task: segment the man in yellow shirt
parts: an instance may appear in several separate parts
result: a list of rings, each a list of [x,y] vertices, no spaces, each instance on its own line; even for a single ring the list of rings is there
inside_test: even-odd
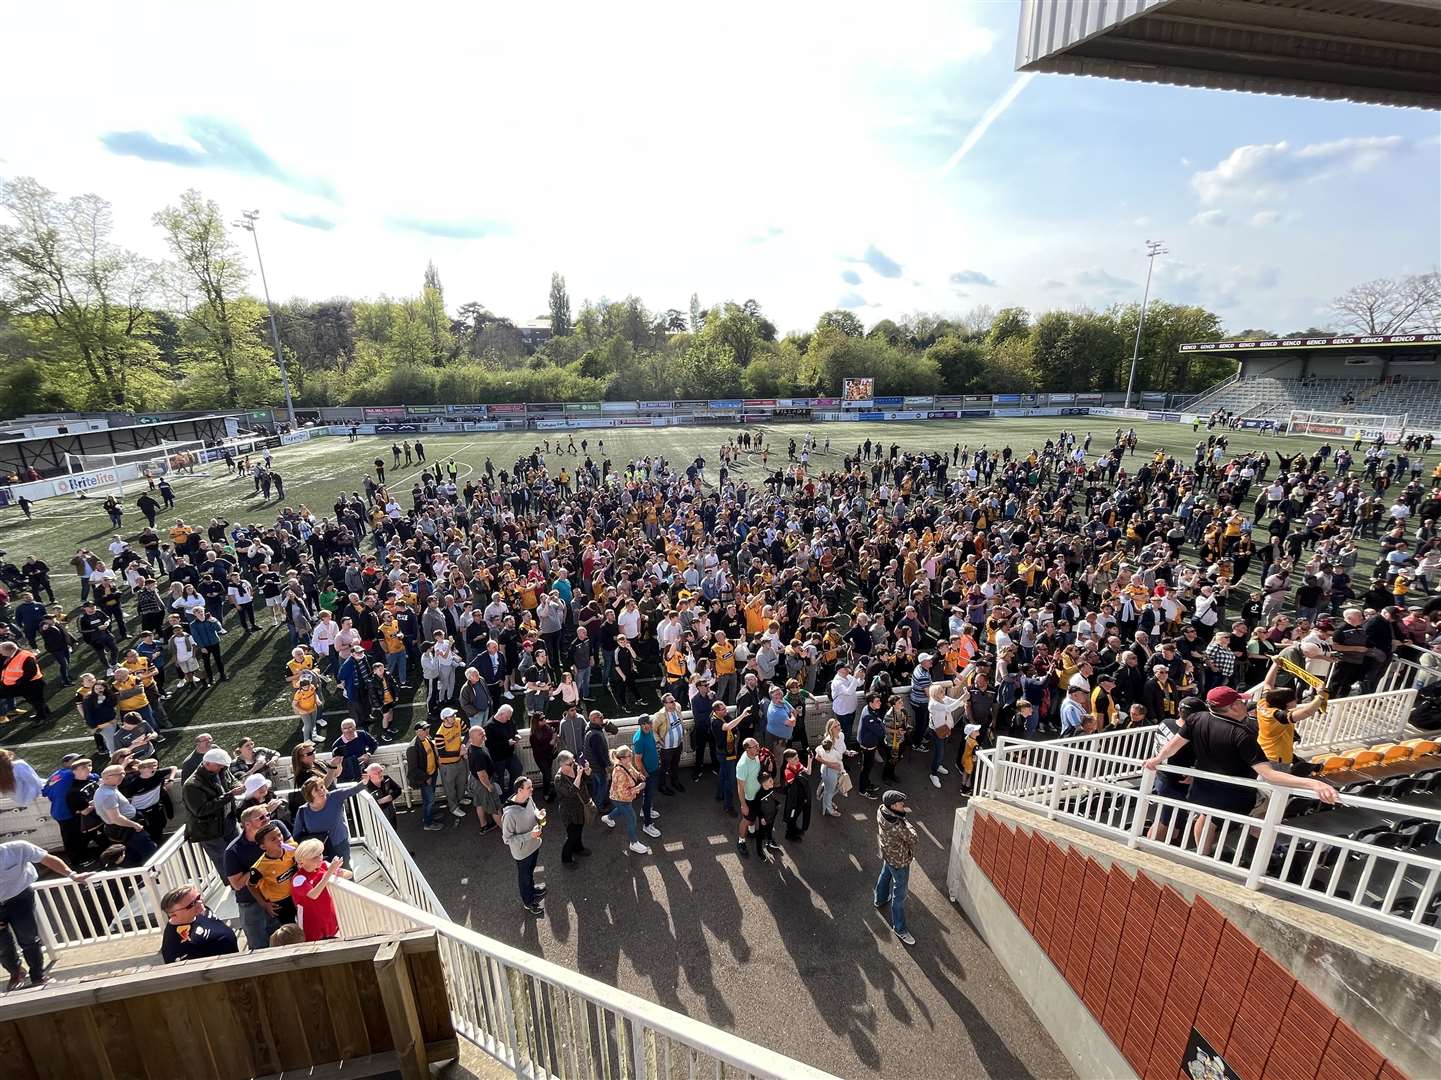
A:
[[[1257,742],[1270,761],[1282,768],[1290,768],[1293,764],[1296,733],[1295,725],[1323,708],[1327,699],[1324,690],[1302,705],[1295,705],[1297,691],[1295,687],[1278,687],[1264,692],[1256,710],[1257,728]]]
[[[734,703],[737,687],[737,677],[734,646],[723,631],[716,630],[714,634],[714,644],[712,650],[716,680],[716,697],[728,704]]]

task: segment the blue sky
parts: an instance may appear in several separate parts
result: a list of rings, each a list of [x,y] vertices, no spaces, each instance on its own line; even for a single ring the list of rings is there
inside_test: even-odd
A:
[[[233,212],[258,207],[271,287],[278,296],[413,294],[428,259],[438,264],[451,308],[473,299],[519,319],[543,313],[550,271],[565,272],[575,300],[635,293],[656,309],[755,297],[783,329],[806,327],[825,308],[851,306],[867,323],[920,310],[959,314],[974,306],[1091,307],[1139,299],[1145,239],[1164,239],[1171,253],[1157,262],[1156,295],[1215,307],[1231,328],[1294,329],[1324,322],[1328,299],[1360,279],[1436,269],[1441,260],[1441,128],[1437,113],[1054,76],[1018,81],[1013,68],[1018,10],[1013,3],[731,4],[723,11],[688,5],[454,5],[347,5],[343,10],[279,4],[139,3],[114,8],[61,1],[20,11],[8,22],[7,98],[27,107],[0,111],[0,175],[32,175],[63,194],[92,190],[112,199],[121,240],[159,258],[163,246],[149,215],[193,185]],[[993,120],[951,168],[946,169],[989,108]]]

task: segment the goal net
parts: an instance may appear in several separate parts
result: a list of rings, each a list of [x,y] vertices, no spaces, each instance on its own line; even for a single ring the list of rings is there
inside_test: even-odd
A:
[[[1367,442],[1382,436],[1387,443],[1400,441],[1410,414],[1377,414],[1292,410],[1284,427],[1287,434],[1305,434],[1355,439],[1358,435]]]
[[[76,495],[94,491],[123,494],[126,484],[142,481],[149,483],[162,477],[181,475],[210,476],[210,463],[221,456],[217,448],[210,448],[200,441],[162,443],[156,446],[114,453],[88,454],[66,453],[69,487]]]

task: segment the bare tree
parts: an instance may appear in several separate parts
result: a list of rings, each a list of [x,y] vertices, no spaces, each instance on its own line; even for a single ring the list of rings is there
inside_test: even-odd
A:
[[[1346,332],[1369,335],[1391,335],[1418,332],[1436,332],[1441,321],[1441,275],[1433,272],[1398,279],[1381,278],[1354,286],[1333,301],[1332,309],[1337,318],[1339,328]]]

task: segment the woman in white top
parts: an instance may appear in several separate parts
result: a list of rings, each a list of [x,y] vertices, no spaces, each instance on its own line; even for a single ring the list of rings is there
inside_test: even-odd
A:
[[[310,646],[317,656],[320,666],[328,668],[330,664],[330,654],[339,631],[329,611],[321,609],[310,635]]]
[[[834,718],[828,721],[825,735],[820,745],[814,752],[814,759],[821,763],[821,811],[823,816],[838,817],[842,816],[834,807],[834,798],[844,770],[846,757],[845,738],[840,722]]]
[[[931,783],[937,788],[941,787],[940,776],[950,772],[942,763],[946,742],[954,726],[954,713],[966,700],[965,696],[953,698],[946,695],[946,691],[956,685],[951,682],[932,683],[929,689],[928,714],[932,740],[932,759],[930,773]]]
[[[204,598],[199,595],[193,585],[185,585],[182,595],[172,603],[172,609],[182,613],[189,618],[194,618],[198,610],[206,607]]]

